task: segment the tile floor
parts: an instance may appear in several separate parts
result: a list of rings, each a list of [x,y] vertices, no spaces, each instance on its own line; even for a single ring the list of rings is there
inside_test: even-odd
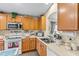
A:
[[[37,52],[38,51],[32,51],[30,52],[24,53],[18,56],[39,56]]]

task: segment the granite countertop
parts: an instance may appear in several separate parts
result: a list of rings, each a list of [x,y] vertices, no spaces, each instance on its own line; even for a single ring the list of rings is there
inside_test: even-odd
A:
[[[66,50],[65,46],[63,45],[58,45],[54,43],[49,43],[51,44],[47,44],[47,47],[53,51],[57,54],[61,56],[79,56],[79,51]]]
[[[37,38],[47,46],[47,48],[51,49],[52,52],[54,52],[59,56],[79,56],[79,51],[67,50],[65,47],[65,45],[58,45],[55,43],[48,43],[48,44],[41,40],[40,39],[39,37],[35,36],[31,36],[31,38],[36,37]]]

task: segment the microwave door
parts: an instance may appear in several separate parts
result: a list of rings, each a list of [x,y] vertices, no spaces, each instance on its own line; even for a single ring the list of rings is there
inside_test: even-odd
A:
[[[18,29],[18,24],[8,24],[8,29]]]
[[[18,24],[15,24],[15,29],[18,29]]]

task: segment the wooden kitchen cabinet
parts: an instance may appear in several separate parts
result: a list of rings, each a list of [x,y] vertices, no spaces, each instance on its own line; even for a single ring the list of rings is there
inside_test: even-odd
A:
[[[0,14],[0,30],[6,30],[6,18],[7,18],[6,14]]]
[[[78,16],[78,8],[79,10],[78,6],[79,7],[77,3],[59,3],[58,6],[58,30],[65,31],[72,31],[79,30],[79,24],[77,23],[79,23],[78,19],[79,21]]]
[[[46,30],[46,17],[45,16],[41,16],[39,19],[39,26],[38,24],[39,30]]]
[[[23,22],[23,29],[26,30],[38,30],[38,19],[36,19],[30,16],[25,16],[27,17],[23,17],[22,24]]]
[[[26,38],[22,40],[22,52],[30,51],[29,50],[29,37],[26,37]]]
[[[34,30],[35,24],[34,26],[35,22],[34,18],[31,18],[30,21],[30,30]]]
[[[23,22],[23,30],[31,30],[30,27],[31,21],[30,17],[26,16],[28,17],[23,17],[22,24]]]
[[[40,55],[40,42],[37,38],[36,43],[36,49],[39,55]]]
[[[0,51],[3,50],[4,50],[4,42],[2,41],[0,41]]]
[[[16,22],[21,23],[22,23],[23,16],[16,16],[16,20],[15,18]]]
[[[40,56],[47,56],[47,48],[45,44],[44,44],[39,40],[37,40],[37,48],[36,46],[37,51]]]
[[[22,52],[26,52],[29,51],[37,49],[36,48],[36,42],[35,38],[25,37],[27,38],[23,39],[22,44]]]
[[[40,56],[47,56],[47,49],[46,45],[41,42],[40,43]]]
[[[34,19],[34,30],[39,30],[38,26],[39,22],[38,24],[38,19]]]
[[[12,18],[12,17],[13,16],[9,15],[7,17],[7,22],[14,22],[21,23],[22,22],[22,18],[24,17],[21,16],[16,16],[16,18]]]
[[[36,39],[34,38],[30,38],[29,43],[29,50],[35,50],[36,48]]]

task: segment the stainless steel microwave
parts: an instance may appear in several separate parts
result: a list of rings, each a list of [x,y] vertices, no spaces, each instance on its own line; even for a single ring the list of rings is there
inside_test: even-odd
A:
[[[7,29],[22,29],[22,23],[7,23]]]

